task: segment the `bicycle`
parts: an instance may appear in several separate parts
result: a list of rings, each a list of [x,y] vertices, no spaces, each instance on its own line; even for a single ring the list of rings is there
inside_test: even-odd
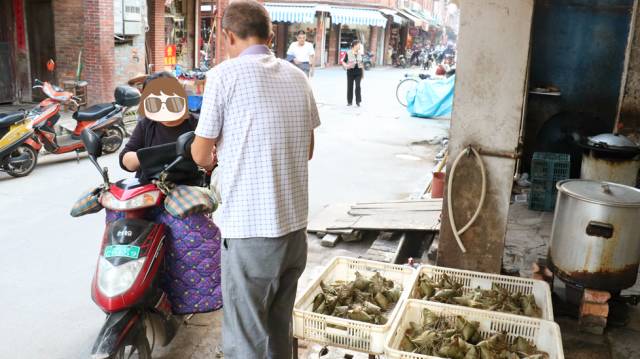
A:
[[[407,94],[411,91],[416,88],[419,81],[420,80],[428,79],[430,76],[426,74],[422,74],[416,75],[405,74],[405,79],[402,79],[397,86],[396,91],[396,95],[397,99],[402,106],[407,107],[408,103],[407,102]]]

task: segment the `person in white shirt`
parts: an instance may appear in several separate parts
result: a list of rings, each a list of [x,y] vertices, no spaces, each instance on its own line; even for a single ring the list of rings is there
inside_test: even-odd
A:
[[[271,20],[265,8],[254,0],[235,0],[226,7],[222,20],[222,27],[230,58],[208,71],[199,121],[191,151],[194,162],[207,169],[213,168],[213,148],[217,145],[221,207],[217,217],[222,236],[223,343],[223,351],[225,359],[289,359],[292,355],[291,321],[298,280],[306,265],[307,253],[306,229],[308,217],[308,162],[312,157],[314,142],[313,130],[320,125],[318,111],[309,82],[302,71],[283,59],[277,59],[268,48],[271,38]]]
[[[297,34],[297,41],[291,43],[287,52],[288,58],[290,58],[294,64],[309,76],[312,71],[313,65],[313,60],[315,53],[314,47],[311,43],[306,41],[306,34],[303,30],[299,30]]]

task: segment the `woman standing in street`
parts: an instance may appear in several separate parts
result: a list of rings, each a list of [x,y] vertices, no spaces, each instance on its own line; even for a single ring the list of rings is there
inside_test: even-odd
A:
[[[347,53],[342,62],[343,67],[347,70],[347,82],[348,80],[347,98],[348,106],[352,105],[354,86],[355,81],[355,89],[356,105],[360,107],[361,99],[361,88],[360,84],[364,74],[363,56],[361,50],[361,45],[359,40],[354,40],[351,45],[351,49],[347,51]]]

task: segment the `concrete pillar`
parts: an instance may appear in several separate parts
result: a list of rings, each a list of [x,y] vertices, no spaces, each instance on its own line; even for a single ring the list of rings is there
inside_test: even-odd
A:
[[[195,42],[196,16],[196,0],[188,0],[183,3],[183,8],[185,8],[186,21],[187,43],[187,56],[185,56],[183,64],[186,68],[186,69],[190,69],[194,67],[195,53],[197,51]]]
[[[280,58],[286,58],[286,52],[288,49],[289,44],[287,42],[288,23],[280,23],[275,30],[276,40],[277,45],[276,52],[276,56]]]
[[[149,30],[147,33],[147,40],[150,51],[148,62],[150,65],[150,72],[162,71],[164,67],[165,30],[164,17],[164,0],[150,0],[148,11]]]
[[[315,47],[315,51],[314,62],[316,66],[322,66],[322,55],[324,51],[323,45],[325,41],[324,20],[324,13],[320,12],[316,19],[316,26]]]
[[[458,41],[458,61],[447,167],[448,177],[454,160],[469,145],[491,151],[515,151],[518,146],[526,89],[530,36],[534,0],[497,0],[490,2],[483,0],[460,0],[461,11],[460,30]],[[473,215],[480,197],[481,187],[480,171],[473,158],[465,156],[456,169],[451,198],[445,195],[437,263],[443,266],[496,273],[500,272],[512,185],[516,162],[511,158],[482,156],[487,176],[487,194],[482,211],[475,223],[461,237],[467,251],[464,255],[456,243],[450,224],[447,203],[452,201],[455,221],[460,229]]]
[[[378,42],[379,27],[374,26],[372,27],[371,27],[369,43],[369,51],[374,54],[374,56],[377,54]]]
[[[387,21],[387,23],[384,35],[384,39],[383,64],[386,65],[392,65],[390,56],[388,59],[387,54],[389,50],[389,45],[392,26],[392,21]]]
[[[329,66],[337,64],[338,56],[337,52],[338,44],[338,39],[339,35],[338,33],[339,29],[339,25],[332,24],[330,28],[329,41],[328,55],[327,64]]]
[[[88,100],[89,104],[93,104],[101,102],[111,102],[113,99],[113,92],[114,86],[113,82],[114,64],[114,41],[113,37],[114,29],[114,23],[113,1],[105,0],[84,0],[83,14],[84,22],[83,30],[84,42],[84,49],[83,53],[84,63],[83,78],[88,81]]]

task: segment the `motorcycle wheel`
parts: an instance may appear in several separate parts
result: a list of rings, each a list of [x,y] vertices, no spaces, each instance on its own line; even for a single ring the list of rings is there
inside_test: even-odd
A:
[[[402,106],[407,107],[407,98],[406,100],[407,93],[416,87],[418,83],[418,81],[412,78],[408,78],[401,81],[397,86],[396,91],[396,95],[397,99]]]
[[[116,152],[122,145],[124,140],[125,135],[123,131],[119,127],[115,126],[109,128],[105,130],[102,136],[103,150],[104,154],[108,154]]]
[[[137,334],[135,339],[130,343],[125,344],[120,347],[115,354],[106,359],[127,359],[131,358],[144,359],[151,359],[151,348],[148,340],[144,332],[141,332]]]
[[[9,175],[13,177],[22,177],[26,176],[32,172],[35,167],[37,163],[38,153],[29,145],[24,144],[21,145],[9,155],[9,160],[20,156],[24,156],[28,157],[24,162],[19,165],[5,164],[4,168]]]

